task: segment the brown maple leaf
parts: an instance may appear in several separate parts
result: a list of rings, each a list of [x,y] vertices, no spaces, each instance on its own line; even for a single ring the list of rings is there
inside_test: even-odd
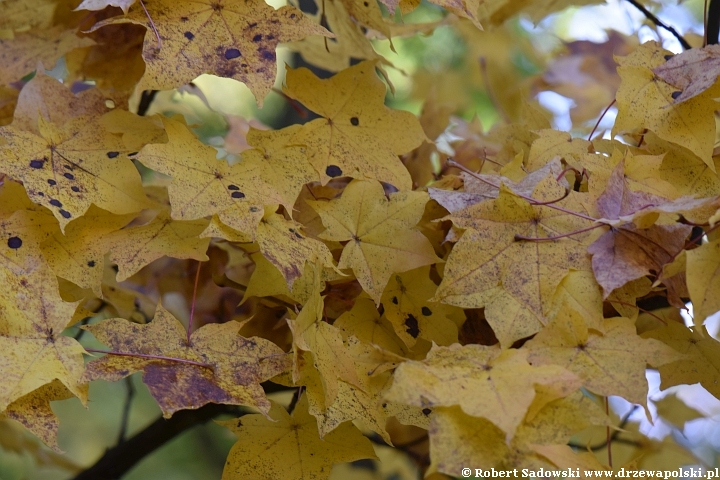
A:
[[[593,256],[592,261],[593,271],[598,282],[603,287],[604,299],[615,289],[621,287],[630,281],[648,275],[658,275],[665,264],[670,263],[684,248],[686,239],[692,230],[691,226],[678,224],[660,225],[651,225],[647,228],[641,228],[631,222],[619,222],[617,226],[612,227],[588,247],[588,252]],[[624,176],[624,162],[620,161],[610,176],[605,192],[598,197],[597,208],[604,217],[615,220],[632,215],[643,210],[666,202],[666,200],[645,192],[632,192]],[[680,298],[686,290],[683,277],[673,278],[663,281],[668,287],[669,300],[675,305],[685,306]]]
[[[112,347],[115,353],[89,363],[84,377],[88,380],[102,378],[113,382],[141,369],[144,373],[143,379],[167,418],[180,409],[198,408],[208,403],[254,406],[267,415],[271,405],[259,384],[289,368],[289,357],[270,341],[256,337],[248,339],[237,335],[240,325],[232,321],[222,324],[208,324],[197,330],[187,339],[183,325],[159,304],[156,315],[150,323],[141,325],[119,318],[108,320],[85,328],[104,343]]]

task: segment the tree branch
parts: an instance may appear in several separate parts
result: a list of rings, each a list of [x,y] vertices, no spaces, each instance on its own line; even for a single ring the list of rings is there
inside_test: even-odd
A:
[[[177,412],[169,419],[159,418],[143,430],[131,438],[106,451],[104,455],[93,465],[76,476],[73,480],[112,480],[119,479],[145,457],[181,433],[197,425],[203,424],[222,414],[230,414],[241,416],[249,412],[240,407],[232,405],[208,404],[196,410],[182,410]],[[293,387],[286,387],[268,382],[262,384],[266,393],[295,389]]]
[[[655,25],[664,29],[671,33],[679,42],[686,51],[692,48],[690,44],[672,27],[665,24],[654,15],[641,4],[636,0],[626,0],[634,6],[644,14],[648,20],[652,21]]]

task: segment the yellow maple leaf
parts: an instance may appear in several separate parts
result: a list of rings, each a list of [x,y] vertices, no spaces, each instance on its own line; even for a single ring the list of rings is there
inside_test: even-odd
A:
[[[572,138],[569,133],[550,129],[535,130],[534,133],[538,135],[531,145],[526,166],[531,171],[539,169],[555,158],[565,159],[569,160],[579,155],[587,154],[592,145],[585,139]]]
[[[450,318],[457,318],[464,321],[464,315],[460,308],[429,301],[434,295],[437,287],[429,277],[430,267],[426,266],[403,273],[392,275],[384,292],[381,300],[384,308],[386,318],[392,323],[396,333],[405,343],[409,347],[414,346],[417,338],[422,338],[442,346],[446,346],[457,342],[458,325]]]
[[[34,76],[22,89],[18,98],[18,104],[12,119],[12,126],[17,129],[41,135],[38,126],[38,118],[42,116],[47,121],[56,125],[62,125],[75,118],[87,115],[95,117],[112,111],[105,104],[105,96],[98,90],[92,89],[81,92],[76,96],[65,84],[39,70]],[[125,113],[135,120],[141,118],[126,111]],[[106,130],[111,133],[115,133],[110,130]]]
[[[663,155],[642,155],[638,152],[634,153],[629,149],[622,151],[623,145],[617,142],[610,156],[594,153],[577,156],[569,162],[581,170],[585,168],[589,173],[588,190],[594,198],[599,197],[604,189],[614,169],[620,162],[624,160],[624,174],[629,187],[632,191],[643,192],[669,199],[676,199],[679,195],[677,190],[670,182],[663,180],[660,174],[660,169],[663,162]]]
[[[393,380],[390,372],[384,372],[378,375],[370,376],[358,365],[357,372],[359,377],[363,377],[363,389],[343,381],[338,381],[338,394],[330,404],[326,402],[321,376],[318,370],[314,368],[311,352],[303,352],[303,356],[299,360],[300,365],[299,376],[293,385],[303,385],[309,405],[309,412],[316,417],[319,435],[322,439],[329,433],[347,421],[357,421],[362,426],[377,433],[388,443],[392,444],[391,438],[385,427],[387,419],[390,414],[387,407],[388,403],[383,401],[383,395]]]
[[[0,311],[4,312],[0,319],[0,349],[3,353],[3,360],[0,364],[0,373],[4,381],[0,384],[0,411],[19,398],[57,379],[74,395],[81,399],[84,404],[87,400],[87,384],[81,379],[84,371],[83,348],[75,339],[61,334],[71,321],[76,305],[63,301],[58,292],[58,285],[55,275],[46,267],[42,267],[29,274],[15,274],[0,267],[0,283],[5,287],[0,293]]]
[[[125,228],[110,235],[106,242],[110,248],[110,261],[118,266],[117,281],[123,281],[136,273],[143,267],[163,256],[184,259],[192,258],[198,261],[208,261],[206,251],[210,242],[210,238],[197,238],[206,227],[207,221],[203,219],[188,221],[176,221],[171,219],[167,211],[160,211],[153,220],[144,225]]]
[[[379,182],[354,180],[344,190],[341,198],[329,202],[307,201],[321,217],[326,229],[319,238],[332,241],[347,241],[337,267],[341,269],[351,268],[364,290],[378,303],[390,276],[395,273],[434,263],[438,261],[431,244],[420,232],[413,229],[422,216],[428,197],[426,193],[409,191],[393,193],[388,201]]]
[[[376,458],[370,441],[362,435],[360,431],[350,423],[345,423],[321,439],[319,435],[315,418],[309,414],[307,398],[303,396],[297,403],[292,416],[280,405],[274,402],[269,414],[274,420],[273,422],[261,415],[254,414],[218,423],[230,429],[238,436],[238,440],[230,451],[222,476],[222,480],[238,480],[251,478],[265,480],[275,480],[281,478],[289,480],[320,479],[328,479],[332,464],[367,458]]]
[[[647,128],[663,139],[686,148],[703,160],[713,171],[714,165],[711,158],[715,136],[715,122],[713,113],[717,107],[713,99],[715,92],[709,90],[680,104],[674,104],[674,96],[675,88],[659,79],[652,69],[665,63],[665,57],[672,54],[655,42],[647,42],[639,47],[629,56],[617,58],[619,65],[618,72],[622,80],[616,96],[618,112],[612,131],[614,136],[621,133],[635,133],[643,128]]]
[[[317,181],[319,177],[308,161],[306,148],[296,145],[289,145],[290,141],[301,127],[297,124],[280,130],[259,130],[252,127],[247,134],[246,138],[249,145],[254,148],[242,152],[242,163],[246,164],[248,169],[252,165],[258,168],[262,180],[276,190],[282,199],[281,203],[288,212],[292,212],[294,204],[301,190],[306,183]]]
[[[429,429],[431,462],[431,469],[458,477],[462,475],[463,469],[469,467],[489,470],[493,468],[511,471],[515,468],[524,468],[536,471],[540,468],[547,468],[552,465],[543,459],[527,454],[512,444],[508,446],[503,431],[487,419],[470,416],[458,407],[441,407],[435,409],[431,415],[431,423]],[[471,469],[471,476],[477,472]]]
[[[105,265],[104,257],[110,247],[107,241],[107,236],[123,227],[134,218],[134,214],[122,215],[112,215],[92,205],[84,215],[69,223],[63,235],[58,231],[41,244],[41,250],[46,261],[55,274],[73,282],[83,288],[90,288],[97,297],[102,297],[101,284]]]
[[[270,341],[259,337],[247,339],[237,334],[241,326],[233,321],[222,324],[208,324],[193,332],[189,339],[181,323],[160,304],[153,320],[143,326],[118,317],[85,327],[99,340],[112,347],[114,353],[89,363],[85,375],[88,380],[102,378],[114,382],[136,371],[143,370],[143,380],[158,403],[166,419],[180,409],[198,408],[208,403],[254,406],[267,415],[270,405],[260,383],[289,368],[289,357]]]
[[[256,239],[265,258],[271,262],[283,275],[287,283],[287,288],[291,290],[296,279],[302,275],[305,269],[306,262],[323,266],[335,267],[331,252],[324,243],[308,237],[301,233],[302,225],[291,220],[285,220],[282,216],[274,213],[265,216],[258,226]]]
[[[185,85],[204,73],[208,73],[237,80],[246,84],[254,94],[260,107],[274,84],[276,75],[276,48],[279,43],[297,40],[310,35],[333,36],[321,26],[315,24],[294,7],[284,6],[276,10],[261,0],[202,0],[198,1],[150,0],[144,2],[143,8],[135,7],[126,17],[114,18],[96,24],[93,28],[99,28],[110,23],[122,23],[129,22],[146,26],[147,30],[143,48],[143,57],[146,63],[146,71],[138,87],[143,90],[150,89],[165,90]]]
[[[560,211],[548,206],[536,206],[515,195],[503,183],[498,199],[473,205],[448,217],[457,226],[466,230],[451,252],[444,270],[444,277],[433,300],[466,308],[486,307],[485,315],[502,345],[509,346],[516,340],[537,332],[547,321],[545,316],[549,309],[557,286],[570,269],[590,270],[590,260],[587,252],[588,234],[584,233],[550,241],[516,241],[516,235],[541,239],[579,230],[591,224],[580,201],[581,194],[572,191],[565,199],[554,204],[566,210]],[[533,197],[541,201],[549,201],[563,197],[565,190],[549,175],[535,187]],[[568,212],[579,212],[580,216]]]
[[[26,75],[36,69],[39,62],[52,69],[58,59],[73,49],[93,45],[92,39],[77,37],[75,28],[70,29],[60,26],[15,34],[15,38],[9,40],[0,38],[0,62],[4,66],[0,72],[0,84],[7,84],[19,80]]]
[[[332,324],[340,330],[345,338],[353,336],[364,342],[377,346],[401,356],[407,355],[407,349],[390,322],[385,318],[381,316],[373,300],[365,296],[361,296],[356,299],[352,309],[344,313]]]
[[[402,363],[395,372],[395,378],[386,399],[423,408],[428,407],[459,405],[466,414],[490,420],[504,432],[507,439],[512,438],[536,395],[535,385],[552,385],[566,396],[580,387],[580,379],[559,365],[531,366],[526,359],[528,351],[515,349],[503,350],[498,347],[488,347],[474,344],[463,346],[455,344],[448,347],[433,347],[424,361],[410,361]]]
[[[85,116],[74,119],[61,126],[47,122],[43,117],[39,118],[39,134],[18,130],[11,126],[0,128],[0,138],[4,138],[8,143],[0,146],[0,156],[3,160],[2,170],[8,175],[23,181],[28,194],[33,201],[50,209],[58,220],[63,229],[72,220],[84,214],[92,203],[101,208],[116,214],[135,213],[149,205],[142,188],[139,173],[130,160],[122,154],[128,152],[120,137],[108,132],[97,122],[97,118]]]
[[[260,164],[254,163],[241,163],[230,166],[226,161],[216,159],[217,150],[200,142],[184,124],[175,120],[162,118],[170,141],[166,144],[153,144],[145,146],[136,157],[148,167],[172,177],[172,182],[168,188],[171,206],[172,218],[176,220],[192,220],[216,214],[223,223],[242,232],[254,235],[254,226],[247,224],[247,211],[253,207],[258,211],[262,211],[257,206],[282,203],[282,198],[274,188],[263,181]]]
[[[554,320],[525,345],[529,352],[528,360],[534,365],[560,365],[577,374],[582,380],[583,385],[595,393],[606,396],[611,395],[621,396],[631,402],[645,406],[647,401],[647,382],[645,378],[646,365],[659,366],[684,358],[681,354],[659,341],[650,342],[637,335],[633,322],[621,317],[606,319],[604,323],[604,335],[589,329],[584,320],[577,312],[567,309],[560,312]]]
[[[287,70],[284,92],[323,117],[304,124],[293,139],[294,143],[306,145],[308,149],[309,161],[320,174],[322,183],[326,184],[331,178],[343,176],[381,180],[391,184],[401,190],[408,190],[411,186],[410,174],[397,157],[420,145],[426,138],[421,126],[416,117],[408,112],[392,110],[384,105],[386,87],[375,73],[376,61],[367,61],[346,69],[327,80],[319,79],[305,68]]]
[[[720,297],[718,293],[720,289],[720,240],[717,239],[686,252],[687,268],[687,284],[693,306],[694,320],[695,325],[699,326],[710,315],[720,310]]]
[[[693,408],[689,406],[675,394],[668,394],[661,399],[653,402],[655,405],[659,416],[679,429],[683,429],[685,424],[690,421],[706,417]]]
[[[338,394],[340,380],[345,381],[360,387],[361,384],[355,369],[355,365],[346,348],[340,330],[327,322],[323,321],[323,300],[319,294],[319,276],[316,272],[316,286],[314,294],[303,307],[296,319],[288,321],[293,337],[295,364],[293,372],[294,381],[298,380],[300,373],[299,358],[302,350],[313,353],[314,365],[320,374],[327,404],[332,404]]]
[[[57,438],[59,426],[59,420],[51,408],[50,402],[68,399],[74,396],[63,383],[58,380],[54,380],[16,400],[7,406],[3,415],[20,423],[42,440],[45,444],[56,452],[63,453],[57,442]]]
[[[24,205],[12,213],[4,212],[0,205],[0,233],[5,241],[0,242],[0,267],[15,275],[32,272],[46,266],[40,248],[41,243],[58,230],[57,221],[48,210],[34,204],[28,206]],[[24,198],[29,202],[22,187],[16,183],[7,181],[3,186],[0,196],[0,202],[9,207],[15,206],[11,199],[16,200]]]
[[[679,352],[684,353],[686,357],[659,367],[661,382],[661,390],[676,385],[699,383],[712,394],[720,399],[720,342],[709,336],[704,326],[701,326],[691,329],[677,322],[669,322],[666,326],[646,332],[641,337],[655,339],[665,343]]]

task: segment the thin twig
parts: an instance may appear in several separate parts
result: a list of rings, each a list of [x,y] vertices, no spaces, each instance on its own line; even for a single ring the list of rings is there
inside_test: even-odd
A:
[[[665,325],[667,325],[667,322],[657,315],[653,313],[653,312],[640,307],[635,304],[618,300],[615,300],[612,299],[608,300],[611,304],[616,303],[636,308],[644,313],[645,313],[654,317],[659,320],[659,321]]]
[[[517,241],[533,241],[538,242],[547,241],[551,241],[567,237],[595,229],[606,225],[601,223],[597,223],[588,227],[578,230],[559,235],[547,237],[527,237],[517,234],[513,237]]]
[[[664,29],[671,33],[679,42],[682,45],[683,49],[688,50],[692,48],[690,44],[672,27],[665,24],[649,11],[641,4],[636,0],[626,0],[634,6],[644,14],[648,20],[652,21],[655,25]]]
[[[633,441],[618,439],[617,436],[622,433],[622,429],[628,422],[630,417],[639,407],[638,405],[634,405],[632,409],[623,417],[615,430],[609,439],[607,439],[601,443],[593,446],[588,446],[570,442],[568,444],[571,448],[575,448],[581,450],[585,450],[596,451],[600,450],[608,445],[608,440],[618,443],[628,443]],[[633,442],[632,444],[637,444],[637,442]]]
[[[130,411],[133,399],[136,392],[133,384],[132,377],[129,376],[124,379],[127,393],[124,405],[121,419],[120,430],[117,444],[120,444],[126,440],[127,432],[128,428]]]
[[[613,100],[606,108],[598,119],[595,125],[590,133],[588,137],[588,141],[592,141],[592,137],[599,125],[602,120],[612,106],[616,103],[616,99],[613,99]]]
[[[304,386],[299,386],[296,390],[287,408],[288,413],[292,414],[304,390]]]
[[[191,309],[187,327],[187,334],[186,338],[188,346],[190,343],[190,339],[192,331],[197,294],[197,290],[199,281],[201,266],[202,264],[199,260],[195,278],[193,294],[191,305]]]
[[[610,426],[606,424],[606,432],[607,450],[608,464],[611,469],[613,467],[612,454],[612,449],[611,451],[612,443],[612,436],[610,430]],[[606,414],[609,418],[609,401],[607,396],[604,397],[605,411]]]
[[[565,213],[571,215],[588,220],[593,222],[597,222],[597,219],[591,217],[578,212],[574,212],[552,204],[543,204],[537,200],[530,197],[528,197],[517,192],[512,192],[517,196],[527,201],[532,205],[542,205]],[[451,158],[448,158],[447,164],[456,167],[481,181],[499,190],[500,186],[494,184],[488,180],[483,178],[463,165],[455,161]]]
[[[149,13],[144,4],[143,0],[139,0],[139,2],[147,17],[150,23],[151,28],[154,32],[158,42],[158,49],[162,49],[162,42],[161,38],[152,18]]]

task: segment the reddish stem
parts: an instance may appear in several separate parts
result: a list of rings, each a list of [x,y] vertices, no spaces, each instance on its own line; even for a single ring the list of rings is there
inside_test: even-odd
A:
[[[199,281],[201,267],[202,263],[198,260],[198,267],[196,273],[193,294],[190,315],[187,328],[187,344],[190,345],[190,339],[191,335],[194,316],[195,307],[196,303],[197,290]]]
[[[588,142],[592,140],[592,137],[599,125],[599,124],[612,106],[615,104],[616,100],[617,99],[613,99],[613,100],[606,108],[601,115],[597,121],[590,134],[588,138]]]
[[[189,360],[163,356],[161,355],[155,355],[135,353],[123,352],[108,351],[86,348],[85,351],[93,353],[99,353],[117,356],[135,357],[153,360],[161,360],[187,364],[197,366],[214,369],[214,365]]]
[[[299,102],[289,96],[281,90],[277,88],[272,88],[272,91],[282,96],[301,118],[305,119],[308,115],[307,111],[305,110]]]
[[[609,467],[612,468],[613,465],[611,448],[612,436],[610,431],[610,427],[608,424],[606,428],[607,454]],[[609,418],[609,401],[607,396],[604,397],[605,409],[605,413]]]
[[[567,237],[588,231],[601,227],[606,225],[600,223],[582,229],[559,235],[548,237],[527,237],[517,234],[514,237],[516,241],[533,241],[538,242],[555,240]]]
[[[667,326],[667,322],[657,315],[648,310],[642,308],[636,305],[631,303],[618,300],[608,300],[611,304],[616,303],[636,308],[644,313],[646,313],[654,317]]]
[[[532,205],[541,205],[575,216],[594,222],[598,221],[597,219],[587,216],[578,212],[574,212],[552,204],[552,202],[546,204],[539,202],[535,199],[528,197],[517,192],[512,193],[529,202]],[[495,188],[500,188],[500,187],[485,179],[476,173],[470,170],[461,164],[455,161],[451,158],[448,158],[447,163],[465,172],[483,182]]]
[[[694,237],[686,243],[682,250],[675,255],[675,257],[680,254],[680,252],[689,248],[704,236],[710,233],[720,227],[720,222],[707,230],[704,230],[702,234],[698,236]],[[674,261],[674,256],[673,259]]]
[[[143,0],[139,0],[139,2],[146,15],[149,20],[151,27],[154,32],[158,42],[158,49],[162,49],[162,42],[161,38],[152,18],[149,13],[144,4]]]
[[[541,206],[546,206],[551,204],[556,203],[564,199],[569,195],[570,191],[569,189],[566,189],[564,195],[560,198],[545,202],[538,202],[534,203],[534,205]]]

